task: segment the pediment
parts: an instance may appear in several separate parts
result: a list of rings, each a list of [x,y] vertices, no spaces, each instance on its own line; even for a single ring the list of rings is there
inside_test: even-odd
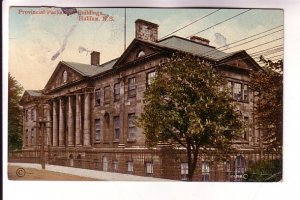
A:
[[[226,66],[230,66],[235,68],[239,68],[240,69],[249,71],[255,69],[260,69],[260,67],[257,63],[250,55],[245,52],[247,51],[243,51],[236,53],[232,55],[227,58],[220,61],[220,64],[225,64]]]
[[[154,43],[140,40],[135,39],[128,47],[119,59],[115,64],[114,67],[122,65],[139,60],[143,59],[158,52],[162,51],[162,48],[158,45]]]
[[[73,69],[69,66],[63,62],[60,62],[51,76],[48,82],[45,87],[45,90],[50,90],[67,85],[78,80],[82,79],[84,76]]]
[[[38,92],[40,95],[37,95],[36,94],[34,95],[30,94],[30,92],[26,90],[21,98],[19,102],[21,106],[22,105],[23,105],[25,104],[33,101],[39,98],[41,94],[39,90]],[[35,92],[31,91],[31,93],[37,93],[37,92],[34,91]]]

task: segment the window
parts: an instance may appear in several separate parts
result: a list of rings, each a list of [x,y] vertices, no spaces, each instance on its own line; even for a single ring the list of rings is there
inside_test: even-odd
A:
[[[25,121],[27,122],[28,121],[28,117],[29,111],[27,110],[25,110]]]
[[[229,89],[230,96],[232,97],[233,93],[233,82],[229,81],[227,85],[227,86]]]
[[[243,139],[246,140],[248,139],[249,127],[249,117],[246,117],[245,115],[244,120],[244,128]]]
[[[63,73],[63,83],[66,83],[67,81],[67,73],[66,69]]]
[[[113,160],[113,168],[114,172],[118,172],[118,160]]]
[[[233,98],[236,100],[242,100],[242,84],[240,83],[234,83]]]
[[[151,162],[146,162],[145,165],[146,175],[148,175],[152,176],[153,174],[153,163]]]
[[[129,114],[128,117],[128,139],[131,140],[135,140],[136,136],[136,132],[135,121],[135,114]]]
[[[249,101],[249,93],[248,86],[249,85],[240,83],[229,81],[228,82],[227,87],[228,87],[230,91],[230,95],[233,99],[238,100]]]
[[[100,141],[100,119],[95,119],[95,141],[98,142]]]
[[[103,171],[108,171],[108,161],[106,156],[103,156]]]
[[[141,51],[138,52],[137,57],[141,57],[145,55],[145,52],[141,50]]]
[[[109,103],[110,99],[110,86],[106,86],[104,89],[104,101],[105,103]]]
[[[230,173],[231,171],[230,166],[230,162],[228,159],[226,162],[225,171],[226,175],[225,173],[226,177],[226,180],[230,181]]]
[[[114,100],[116,101],[120,100],[120,83],[116,83],[114,86]]]
[[[95,92],[95,105],[98,106],[100,105],[101,101],[101,96],[100,89],[96,89]]]
[[[132,174],[133,172],[133,161],[127,161],[127,173]]]
[[[184,162],[185,163],[181,163],[181,180],[188,180],[188,163]]]
[[[208,162],[202,162],[202,181],[209,181],[210,171],[210,167]]]
[[[246,170],[246,166],[244,165],[246,165],[245,160],[243,156],[240,155],[236,157],[235,162],[235,181],[243,181],[243,177]]]
[[[26,129],[25,133],[26,131],[26,139],[25,144],[28,145],[29,143],[29,136],[28,129]]]
[[[31,112],[31,120],[35,120],[35,109],[32,109]]]
[[[248,101],[249,99],[248,85],[244,84],[243,87],[243,99],[244,101]]]
[[[156,73],[157,72],[154,71],[147,73],[147,86],[150,86],[153,81],[155,77]]]
[[[135,96],[136,95],[136,91],[135,80],[136,82],[135,77],[131,77],[133,78],[129,78],[128,81],[128,96],[131,97]]]
[[[31,130],[31,144],[34,145],[35,145],[35,131],[33,127]]]
[[[115,116],[114,119],[114,139],[115,141],[119,141],[120,139],[120,118],[119,116]]]

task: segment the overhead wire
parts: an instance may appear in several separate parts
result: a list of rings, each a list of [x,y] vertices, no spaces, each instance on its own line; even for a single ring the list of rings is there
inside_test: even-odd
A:
[[[192,36],[196,35],[200,33],[210,29],[225,22],[237,17],[245,13],[250,11],[251,10],[253,9],[248,9],[238,14],[226,19],[227,20],[224,20],[220,22],[218,22],[218,23],[204,29],[193,34],[186,37],[187,38],[191,37]]]
[[[221,10],[222,9],[218,9],[204,16],[199,18],[188,24],[168,34],[160,38],[160,40],[165,38],[185,28],[203,19],[204,19],[209,16]]]

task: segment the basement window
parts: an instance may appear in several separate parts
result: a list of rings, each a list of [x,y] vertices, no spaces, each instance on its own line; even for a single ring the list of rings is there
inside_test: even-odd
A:
[[[209,162],[202,162],[202,181],[209,181],[210,175],[210,169]]]
[[[188,163],[187,162],[183,162],[182,164],[181,162],[181,180],[185,181],[188,180]]]
[[[127,161],[127,173],[129,174],[133,174],[133,161]]]

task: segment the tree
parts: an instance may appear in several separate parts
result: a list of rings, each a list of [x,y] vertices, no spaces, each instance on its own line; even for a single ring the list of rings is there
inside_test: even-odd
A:
[[[261,59],[264,63],[262,70],[258,70],[252,71],[250,75],[251,79],[251,84],[252,89],[256,92],[258,100],[256,108],[255,116],[259,126],[264,132],[262,139],[268,143],[268,149],[282,149],[283,118],[283,61],[281,60],[274,62],[264,59],[262,56]]]
[[[12,77],[9,72],[8,77],[8,146],[9,150],[21,149],[22,147],[22,110],[20,107],[19,102],[21,98],[21,95],[23,91],[23,88],[14,77]]]
[[[164,142],[171,141],[186,149],[188,165],[188,180],[191,181],[196,167],[200,147],[204,150],[210,149],[219,150],[223,152],[229,151],[233,148],[231,144],[232,140],[238,137],[242,126],[238,115],[235,111],[228,94],[229,90],[224,87],[226,84],[225,80],[215,71],[211,65],[192,56],[188,55],[176,55],[167,63],[157,68],[157,75],[145,93],[144,102],[144,109],[139,120],[139,124],[144,130],[147,141],[150,146],[154,146],[160,141]]]
[[[247,174],[247,178],[246,181],[251,182],[277,182],[282,180],[282,160],[280,159],[276,159],[278,160],[262,160],[249,166],[249,168],[246,173]]]

